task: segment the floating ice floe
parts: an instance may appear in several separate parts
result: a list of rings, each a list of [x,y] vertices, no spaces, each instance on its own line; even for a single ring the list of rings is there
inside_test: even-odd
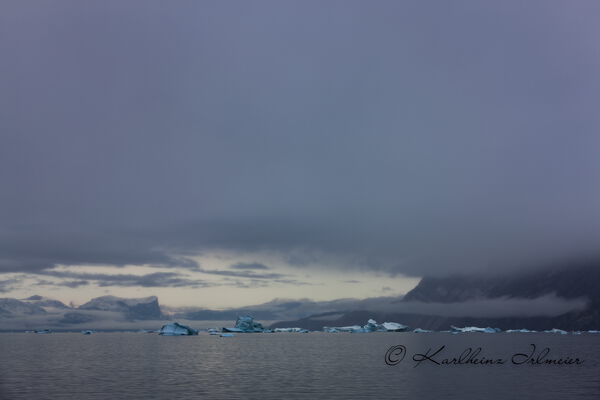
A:
[[[362,327],[358,325],[353,325],[355,326],[334,327],[323,327],[323,331],[330,333],[347,332],[353,333],[362,332],[363,328]]]
[[[588,330],[587,333],[593,334],[597,334],[600,333],[600,330]]]
[[[81,333],[85,335],[90,335],[96,332],[92,330],[82,330]]]
[[[374,319],[369,319],[366,325],[362,326],[357,325],[340,327],[323,327],[323,331],[330,333],[344,332],[357,333],[382,332],[399,332],[408,330],[407,326],[399,323],[393,322],[385,322],[379,325]]]
[[[44,329],[40,330],[35,330],[34,332],[37,334],[50,334],[51,332],[51,330],[47,329]]]
[[[232,333],[222,333],[221,332],[220,337],[233,337],[236,336]]]
[[[451,326],[452,332],[453,333],[468,333],[472,332],[481,333],[494,333],[500,332],[502,331],[498,328],[494,328],[488,327],[484,328],[471,326],[472,327],[465,327],[461,328],[453,326]]]
[[[575,331],[571,332],[573,335],[580,335],[583,333],[580,331]]]
[[[284,332],[291,333],[306,333],[310,332],[306,329],[301,328],[297,327],[294,327],[290,328],[275,328],[273,331],[273,332],[278,333]]]
[[[569,332],[560,329],[554,328],[550,330],[545,330],[544,333],[549,333],[560,334],[564,335],[568,333]]]
[[[210,335],[219,335],[220,332],[215,328],[212,328],[208,329],[209,336]]]
[[[178,336],[197,335],[198,331],[184,325],[175,322],[169,324],[163,325],[159,331],[159,335],[168,336]]]
[[[534,330],[522,329],[510,329],[512,330],[507,330],[504,332],[509,333],[534,333],[538,332]]]
[[[231,328],[225,328],[227,327],[222,328],[222,332],[246,333],[255,333],[264,331],[264,327],[259,323],[254,321],[254,318],[250,316],[241,316],[237,319],[235,327]]]
[[[430,330],[427,330],[419,328],[417,328],[412,331],[415,333],[430,333],[434,331]]]
[[[406,331],[408,330],[408,326],[399,323],[393,322],[385,322],[380,325],[385,329],[383,329],[384,331],[393,332],[401,332]]]

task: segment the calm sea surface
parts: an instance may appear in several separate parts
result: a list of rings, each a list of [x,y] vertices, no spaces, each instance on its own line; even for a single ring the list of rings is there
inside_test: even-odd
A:
[[[98,333],[87,336],[77,333],[57,333],[42,335],[19,333],[2,333],[0,337],[0,399],[316,399],[504,399],[549,399],[600,398],[600,335],[508,334],[424,334],[402,333],[338,334],[313,333],[243,334],[228,339],[203,333],[189,337],[162,337],[154,334],[132,333]],[[506,364],[483,365],[465,364],[438,365],[426,359],[415,368],[414,354],[437,350],[441,346],[446,346],[434,359],[439,362],[459,356],[466,348],[483,348],[477,359],[506,359]],[[531,354],[531,344],[535,344],[537,353],[547,347],[551,350],[545,359],[569,358],[584,360],[583,364],[553,365],[512,364],[511,359],[515,353]],[[385,364],[386,350],[395,345],[405,345],[407,355],[396,366]],[[397,350],[389,359],[396,362],[402,356]],[[525,356],[518,356],[517,361],[525,360]]]

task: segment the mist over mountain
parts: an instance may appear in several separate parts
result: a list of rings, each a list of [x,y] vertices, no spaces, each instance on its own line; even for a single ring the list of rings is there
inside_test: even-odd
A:
[[[491,326],[503,329],[525,328],[532,329],[550,329],[554,327],[570,330],[598,329],[600,325],[600,272],[597,261],[586,261],[569,267],[544,269],[509,275],[485,276],[476,277],[456,275],[445,278],[425,278],[412,290],[401,299],[397,299],[383,308],[357,308],[313,315],[299,320],[278,322],[272,327],[297,326],[308,329],[319,329],[323,326],[337,326],[361,324],[368,318],[401,322],[410,326],[428,329],[447,329],[452,325],[462,325]]]
[[[363,299],[346,298],[329,301],[316,301],[308,299],[277,299],[258,305],[220,310],[198,307],[173,308],[161,307],[156,296],[135,299],[106,296],[95,298],[78,307],[70,307],[59,301],[35,295],[22,300],[8,298],[0,299],[0,317],[4,329],[21,329],[34,326],[48,326],[72,329],[84,326],[106,328],[156,326],[167,320],[180,320],[205,325],[210,321],[215,326],[233,322],[238,316],[248,314],[261,321],[274,321],[273,327],[297,326],[308,329],[320,329],[324,326],[363,324],[368,318],[399,322],[414,327],[439,330],[448,329],[450,325],[481,325],[498,327],[502,329],[526,328],[531,329],[550,329],[554,327],[570,330],[598,329],[600,325],[600,271],[597,260],[586,260],[564,266],[533,270],[513,274],[468,276],[455,275],[444,278],[434,277],[423,278],[418,285],[404,296],[378,297]]]

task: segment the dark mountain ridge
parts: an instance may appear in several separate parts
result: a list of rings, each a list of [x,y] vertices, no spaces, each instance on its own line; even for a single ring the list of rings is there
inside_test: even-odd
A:
[[[441,330],[449,329],[451,325],[462,326],[490,326],[500,328],[504,330],[522,328],[541,330],[556,328],[568,330],[583,330],[600,329],[600,261],[586,261],[572,264],[562,268],[539,269],[510,275],[484,276],[464,276],[456,275],[444,278],[427,277],[422,279],[418,285],[401,299],[394,302],[398,307],[399,311],[388,310],[384,312],[375,310],[340,310],[340,312],[319,314],[293,321],[283,321],[273,324],[271,328],[296,326],[307,329],[320,329],[324,326],[364,325],[369,317],[381,321],[393,321],[402,323],[414,328]],[[482,317],[431,315],[401,312],[403,303],[428,303],[457,304],[488,299],[534,299],[551,294],[564,299],[587,299],[587,305],[584,309],[568,312],[554,316],[525,316]]]

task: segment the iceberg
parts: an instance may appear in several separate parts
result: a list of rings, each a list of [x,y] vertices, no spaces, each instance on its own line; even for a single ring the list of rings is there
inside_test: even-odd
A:
[[[80,332],[85,335],[90,335],[94,333],[96,333],[92,330],[84,330]]]
[[[588,330],[587,333],[593,334],[597,334],[600,333],[600,330]]]
[[[184,325],[175,322],[169,324],[163,325],[159,331],[159,335],[168,336],[178,336],[197,335],[198,331]]]
[[[35,330],[34,332],[37,334],[50,334],[51,332],[51,330],[47,329],[44,329],[40,330]]]
[[[555,328],[554,328],[550,330],[545,330],[544,333],[549,333],[560,334],[564,335],[568,333],[567,332],[563,330]]]
[[[294,332],[295,333],[306,333],[310,332],[306,329],[301,328],[297,327],[292,327],[294,328],[275,328],[273,331],[273,332],[278,333],[285,332],[290,333]]]
[[[236,336],[232,333],[222,333],[221,332],[220,337],[233,337]]]
[[[538,331],[533,330],[523,329],[512,329],[504,331],[507,333],[535,333]]]
[[[412,332],[417,333],[430,333],[434,331],[431,330],[427,330],[419,328],[417,328]]]
[[[408,330],[408,326],[399,323],[393,322],[385,322],[381,324],[385,330],[385,331],[392,332],[399,332],[406,331]]]
[[[471,326],[472,327],[465,327],[461,328],[453,326],[451,326],[452,332],[453,333],[468,333],[472,332],[483,333],[494,333],[501,332],[501,329],[488,327],[484,328]]]
[[[235,327],[229,328],[223,327],[222,330],[223,332],[244,333],[255,333],[264,331],[264,327],[259,323],[254,321],[254,318],[250,316],[239,316],[236,322]]]
[[[323,327],[323,331],[330,333],[344,332],[355,333],[385,332],[399,332],[408,330],[407,326],[399,323],[393,322],[386,322],[379,324],[373,319],[369,319],[366,325],[362,326],[356,325],[351,326],[335,327]]]
[[[342,332],[349,332],[351,333],[356,332],[358,332],[356,333],[364,331],[362,327],[358,325],[353,325],[355,326],[351,326],[337,327],[338,330]]]
[[[358,325],[353,325],[355,326],[334,327],[326,327],[328,326],[323,327],[323,332],[334,333],[344,332],[351,333],[360,333],[364,332],[364,328]]]

